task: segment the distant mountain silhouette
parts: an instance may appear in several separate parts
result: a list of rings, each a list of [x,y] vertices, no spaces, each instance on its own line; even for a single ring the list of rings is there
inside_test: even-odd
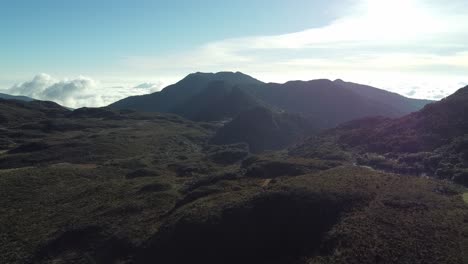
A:
[[[302,115],[318,128],[326,128],[333,127],[342,122],[373,115],[396,117],[418,110],[429,101],[423,100],[411,99],[369,86],[363,86],[336,81],[323,80],[303,81],[293,81],[282,84],[271,83],[267,84],[241,73],[223,72],[219,73],[194,73],[175,84],[167,87],[160,92],[147,95],[126,98],[110,105],[110,107],[120,109],[130,109],[149,112],[167,112],[176,113],[188,118],[199,121],[210,121],[221,120],[227,117],[233,117],[242,110],[247,110],[256,105]],[[221,113],[212,114],[216,111]]]
[[[230,144],[244,142],[248,144],[251,152],[256,153],[268,150],[277,150],[292,144],[312,132],[312,125],[304,119],[297,115],[284,113],[277,113],[263,107],[257,107],[243,112],[230,122],[218,130],[215,136],[212,140],[212,143],[219,144]]]
[[[27,101],[31,101],[35,100],[35,99],[25,96],[19,96],[11,95],[3,93],[0,93],[0,99],[14,100]]]

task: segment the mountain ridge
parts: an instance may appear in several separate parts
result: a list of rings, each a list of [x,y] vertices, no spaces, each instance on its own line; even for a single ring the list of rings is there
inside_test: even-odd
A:
[[[216,81],[224,81],[223,85],[234,86],[241,90],[257,101],[259,105],[273,109],[301,115],[313,123],[319,128],[331,128],[343,122],[372,115],[380,115],[392,117],[400,116],[418,110],[429,101],[408,98],[373,87],[361,85],[367,90],[356,91],[349,83],[333,81],[322,79],[307,81],[290,81],[282,84],[276,83],[264,83],[248,75],[238,72],[202,73],[198,72],[190,74],[177,83],[168,86],[159,92],[147,95],[125,98],[108,106],[112,108],[123,109],[129,109],[146,112],[166,112],[179,114],[190,119],[190,114],[178,111],[191,101],[194,106],[194,97],[199,96],[205,89]],[[231,115],[232,119],[243,110],[240,106],[238,112]],[[204,117],[197,117],[197,121],[202,121]],[[374,95],[369,95],[369,90],[373,91]],[[211,117],[204,121],[214,121]],[[201,108],[205,107],[208,103],[203,106],[199,104]],[[216,89],[211,89],[214,94]],[[389,101],[384,104],[385,99]]]

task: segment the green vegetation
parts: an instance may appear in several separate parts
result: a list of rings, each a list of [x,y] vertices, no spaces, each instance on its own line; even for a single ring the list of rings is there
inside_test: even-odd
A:
[[[220,127],[215,123],[193,122],[171,114],[146,114],[108,109],[79,109],[72,112],[51,106],[22,104],[18,106],[7,104],[4,116],[13,116],[16,107],[23,117],[2,123],[0,166],[0,263],[7,263],[208,263],[287,264],[346,263],[463,263],[466,258],[466,220],[468,216],[466,189],[448,181],[390,174],[352,164],[358,154],[348,151],[331,139],[333,135],[318,137],[288,150],[251,154],[246,144],[212,145],[212,140]],[[407,163],[434,158],[432,154],[414,154],[403,157]],[[381,154],[370,154],[367,158],[377,164],[386,164]]]

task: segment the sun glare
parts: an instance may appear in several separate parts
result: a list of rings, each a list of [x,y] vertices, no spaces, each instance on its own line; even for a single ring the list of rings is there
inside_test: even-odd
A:
[[[420,33],[429,30],[434,30],[436,27],[436,21],[425,7],[417,1],[411,0],[398,0],[390,1],[368,0],[365,3],[366,14],[364,17],[367,27],[371,29],[372,32],[377,33],[384,38],[396,38],[410,37],[416,31]]]

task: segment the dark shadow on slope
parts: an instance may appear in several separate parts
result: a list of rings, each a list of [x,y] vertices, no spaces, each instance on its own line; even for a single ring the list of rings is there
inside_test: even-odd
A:
[[[283,192],[271,192],[255,197],[246,203],[230,207],[224,208],[220,211],[216,208],[210,209],[189,213],[185,210],[180,218],[163,226],[162,230],[147,246],[138,259],[137,263],[203,263],[207,264],[228,263],[264,264],[301,263],[304,257],[317,255],[324,235],[339,219],[341,214],[352,202],[346,199],[341,200],[331,194],[315,193],[299,190]]]
[[[104,264],[119,263],[123,263],[128,257],[133,248],[130,242],[125,239],[119,238],[105,233],[99,226],[84,226],[59,232],[54,238],[46,242],[38,252],[33,263],[44,261],[51,261],[55,263],[100,263]]]

